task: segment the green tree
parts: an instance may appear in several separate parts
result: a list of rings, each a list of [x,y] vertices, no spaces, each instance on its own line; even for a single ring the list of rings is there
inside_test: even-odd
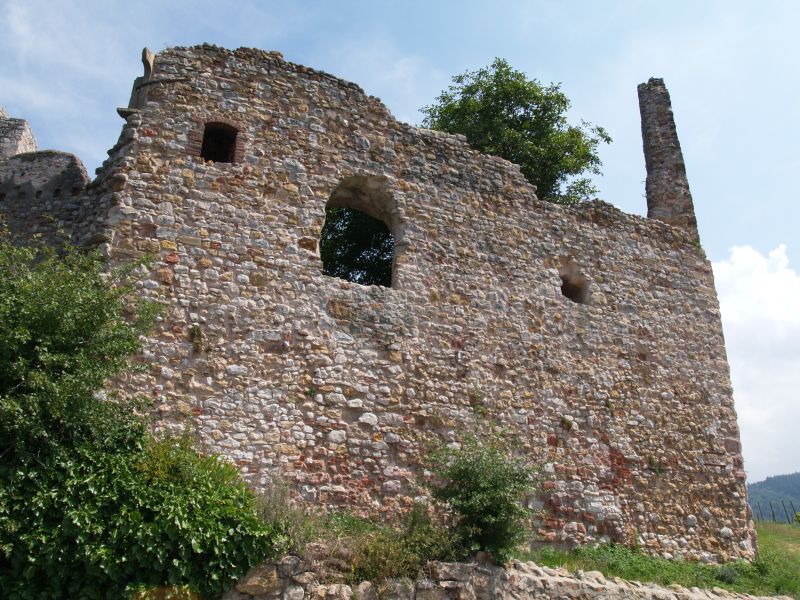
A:
[[[539,197],[556,203],[572,204],[589,198],[598,192],[588,178],[579,176],[587,173],[600,174],[601,161],[596,151],[600,142],[608,143],[612,140],[603,128],[582,121],[580,125],[570,125],[565,116],[570,104],[557,83],[545,86],[535,80],[529,80],[525,74],[510,67],[506,61],[498,58],[488,67],[454,76],[452,86],[440,94],[435,103],[421,109],[425,115],[423,126],[447,132],[464,134],[470,144],[479,151],[502,157],[517,164],[528,181],[537,187]]]
[[[151,323],[156,309],[154,305],[134,301],[129,277],[131,269],[119,270],[106,279],[99,256],[70,250],[60,255],[51,248],[26,248],[14,247],[0,239],[0,457],[3,464],[24,464],[33,459],[40,460],[61,447],[116,445],[126,441],[118,439],[141,435],[142,421],[134,417],[129,404],[98,401],[97,394],[106,379],[118,373],[127,366],[129,357],[140,350],[139,337]]]
[[[186,439],[155,440],[134,405],[104,393],[105,381],[128,367],[130,356],[140,350],[140,335],[152,321],[156,307],[136,301],[129,268],[107,275],[99,256],[74,250],[16,248],[0,238],[0,589],[4,598],[124,598],[140,587],[183,584],[204,595],[218,596],[250,567],[274,554],[280,537],[274,526],[258,520],[253,496],[234,468],[215,457],[201,457]]]

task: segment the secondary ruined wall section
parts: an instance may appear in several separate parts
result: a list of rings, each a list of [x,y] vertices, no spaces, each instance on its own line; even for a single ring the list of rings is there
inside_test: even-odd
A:
[[[118,193],[126,184],[128,178],[123,167],[126,148],[137,139],[136,130],[142,119],[134,109],[127,113],[127,121],[115,146],[108,152],[109,157],[102,165],[95,180],[91,182],[81,161],[72,154],[51,150],[18,154],[0,162],[0,222],[5,223],[12,236],[22,242],[34,240],[57,245],[67,241],[75,245],[101,249],[108,255],[111,228],[117,222],[130,219]]]
[[[0,161],[18,154],[32,152],[36,151],[36,142],[28,123],[22,119],[11,118],[5,110],[0,106]]]
[[[72,154],[54,151],[42,151],[15,155],[0,162],[0,216],[10,232],[17,237],[26,240],[33,238],[52,243],[57,243],[67,238],[85,219],[83,208],[83,195],[89,180],[84,167],[80,160]]]
[[[155,259],[142,273],[141,293],[166,307],[143,357],[152,369],[119,382],[123,392],[152,396],[164,423],[190,421],[203,445],[234,460],[257,488],[282,475],[307,502],[391,515],[404,510],[418,493],[426,444],[433,439],[455,441],[466,431],[493,423],[508,428],[524,452],[543,465],[540,492],[527,500],[545,511],[536,526],[544,541],[569,545],[599,540],[638,541],[651,553],[714,560],[753,556],[753,530],[746,502],[741,452],[711,267],[690,231],[623,213],[602,201],[566,208],[541,202],[514,164],[473,151],[462,138],[397,123],[382,104],[349,82],[285,61],[276,53],[203,47],[168,49],[155,57],[145,102],[127,110],[123,134],[85,197],[90,226],[115,262],[151,253]],[[352,197],[364,184],[366,201],[390,226],[396,239],[393,288],[367,287],[324,276],[317,244],[329,199],[344,181]],[[223,118],[237,125],[245,142],[235,163],[207,162],[197,156],[197,126]],[[582,288],[571,300],[562,293],[565,284]]]
[[[686,168],[677,134],[669,93],[662,78],[651,78],[647,83],[643,83],[638,86],[643,142],[647,173],[646,192],[649,218],[658,219],[687,231],[695,240],[699,240],[693,203],[686,174]]]

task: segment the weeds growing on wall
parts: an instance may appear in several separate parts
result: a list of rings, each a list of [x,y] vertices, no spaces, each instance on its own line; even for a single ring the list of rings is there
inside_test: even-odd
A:
[[[432,495],[440,501],[431,505],[415,504],[402,520],[395,523],[377,522],[344,513],[321,515],[291,505],[287,487],[279,481],[273,483],[259,502],[261,517],[270,522],[281,522],[288,537],[287,545],[313,562],[333,565],[331,577],[344,576],[345,582],[356,583],[366,580],[376,582],[399,577],[416,578],[429,560],[448,561],[469,560],[479,551],[488,552],[496,562],[504,562],[525,538],[529,514],[522,504],[522,493],[528,489],[531,470],[523,460],[513,458],[509,449],[490,433],[484,440],[469,435],[458,449],[442,446],[432,451],[430,461],[435,479],[431,486]]]
[[[510,448],[492,433],[487,432],[483,438],[468,435],[458,448],[441,445],[431,451],[429,461],[434,478],[429,484],[432,496],[439,501],[430,507],[417,504],[396,527],[387,524],[355,527],[351,519],[344,521],[348,545],[352,550],[351,573],[353,581],[369,580],[379,581],[392,577],[416,577],[427,562],[432,560],[447,561],[468,560],[478,552],[486,552],[497,562],[504,563],[526,538],[529,513],[522,503],[522,495],[530,486],[531,469],[525,461],[513,457]]]
[[[252,494],[242,483],[236,470],[217,458],[199,456],[188,439],[154,440],[132,402],[104,397],[103,382],[127,368],[129,357],[139,351],[139,337],[155,314],[155,307],[135,301],[130,269],[105,276],[99,257],[76,250],[18,249],[0,239],[0,589],[4,598],[120,598],[143,586],[184,585],[208,597],[221,594],[252,565],[273,556],[282,539],[275,527],[258,519]]]

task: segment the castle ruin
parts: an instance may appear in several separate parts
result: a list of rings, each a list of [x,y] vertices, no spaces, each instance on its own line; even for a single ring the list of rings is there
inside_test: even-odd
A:
[[[148,395],[163,423],[190,422],[203,446],[234,461],[256,489],[278,474],[287,480],[298,497],[318,505],[392,514],[405,510],[420,492],[418,481],[426,445],[432,438],[454,443],[463,433],[489,421],[505,428],[542,469],[530,506],[541,509],[535,528],[543,541],[571,545],[603,540],[639,544],[652,554],[716,561],[755,556],[754,531],[747,503],[738,429],[711,266],[698,242],[695,217],[666,88],[657,78],[639,87],[647,175],[648,218],[627,214],[599,200],[566,207],[542,202],[514,164],[471,150],[464,137],[416,128],[396,121],[378,99],[331,75],[284,61],[279,53],[203,46],[144,53],[145,75],[136,80],[119,140],[91,183],[77,157],[53,151],[38,152],[26,123],[0,114],[0,214],[17,239],[62,240],[99,248],[113,264],[152,254],[139,283],[142,295],[165,306],[143,356],[150,372],[130,374],[115,384],[123,393]],[[366,286],[323,275],[318,243],[327,205],[355,208],[383,221],[394,235],[391,287]]]

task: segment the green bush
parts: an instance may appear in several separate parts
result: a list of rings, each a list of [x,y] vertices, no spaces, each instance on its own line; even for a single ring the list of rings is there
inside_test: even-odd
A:
[[[432,493],[435,498],[446,503],[454,514],[456,535],[463,552],[470,555],[478,551],[487,551],[496,561],[505,562],[513,551],[523,540],[527,530],[526,522],[530,512],[521,504],[523,492],[529,488],[532,470],[524,460],[512,457],[508,448],[495,438],[483,443],[474,437],[467,437],[459,449],[443,447],[433,452],[431,458],[431,467],[438,480],[432,484]]]
[[[140,351],[139,337],[151,323],[157,309],[154,305],[136,301],[132,292],[130,269],[114,271],[108,279],[103,274],[103,266],[97,255],[68,250],[59,256],[53,249],[16,248],[0,239],[0,453],[5,464],[38,459],[61,446],[70,447],[86,443],[111,449],[119,445],[126,446],[141,435],[141,421],[134,417],[130,406],[109,402],[98,402],[96,395],[106,379],[118,373],[128,365],[128,357]]]
[[[258,520],[253,496],[245,487],[234,468],[213,457],[200,457],[186,439],[155,441],[132,403],[104,397],[103,382],[127,368],[129,356],[140,350],[139,337],[154,315],[154,307],[135,301],[130,269],[106,276],[98,256],[68,249],[58,254],[54,250],[15,248],[0,238],[0,586],[4,598],[119,598],[145,586],[185,585],[203,594],[218,595],[254,564],[275,553],[275,547],[282,539],[275,528]]]
[[[205,596],[220,595],[252,565],[274,554],[275,531],[256,517],[253,496],[240,480],[234,468],[213,457],[199,457],[188,444],[171,441],[151,442],[143,452],[102,453],[82,448],[49,463],[47,469],[18,471],[4,478],[4,488],[0,494],[0,536],[4,557],[0,571],[0,584],[9,598],[122,597],[136,587],[187,584]]]

